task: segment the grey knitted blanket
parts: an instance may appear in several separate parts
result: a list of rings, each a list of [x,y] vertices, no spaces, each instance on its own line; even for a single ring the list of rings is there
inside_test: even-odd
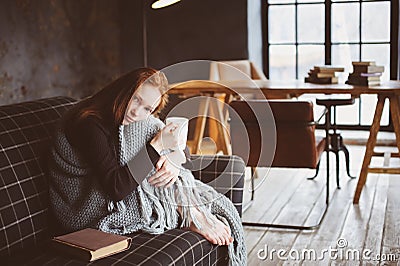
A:
[[[52,152],[53,157],[57,167],[50,168],[50,198],[53,210],[60,222],[67,228],[77,230],[87,227],[94,227],[106,232],[118,234],[128,234],[140,230],[153,234],[159,234],[167,230],[180,227],[189,227],[191,220],[201,231],[201,226],[192,212],[195,207],[206,217],[207,222],[211,227],[216,216],[230,228],[235,241],[228,246],[230,265],[245,265],[247,258],[241,221],[239,214],[231,201],[211,187],[194,178],[190,170],[181,168],[178,180],[170,188],[156,187],[149,184],[146,178],[135,191],[119,202],[112,202],[101,189],[95,178],[91,178],[90,170],[80,158],[78,153],[69,144],[61,130],[57,130],[56,144]],[[161,121],[150,115],[149,119],[133,123],[126,126],[120,126],[119,133],[119,164],[124,165],[134,157],[137,153],[164,125]],[[178,205],[182,211],[182,223],[178,224]],[[154,168],[148,177],[156,172]]]

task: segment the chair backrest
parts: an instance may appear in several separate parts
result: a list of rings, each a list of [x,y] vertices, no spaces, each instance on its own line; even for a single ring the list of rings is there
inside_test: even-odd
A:
[[[254,63],[248,60],[232,60],[228,61],[215,61],[211,62],[210,67],[210,72],[209,79],[214,81],[225,80],[263,80],[268,80],[261,69],[257,67]],[[289,94],[278,95],[266,95],[260,92],[253,93],[245,93],[241,95],[242,98],[249,99],[265,99],[266,96],[268,100],[269,99],[287,99],[291,98]]]
[[[46,149],[49,145],[54,125],[65,111],[70,108],[75,100],[65,97],[56,97],[10,105],[0,106],[0,218],[0,262],[2,257],[18,256],[33,249],[37,245],[41,244],[48,236],[48,220],[47,211],[48,207],[47,196],[48,192],[47,179],[44,173],[43,160]]]
[[[230,61],[219,61],[211,62],[210,67],[210,74],[209,79],[217,81],[220,80],[243,80],[250,79],[259,80],[259,79],[263,80],[267,80],[263,72],[252,62],[248,60],[232,60]]]
[[[306,101],[280,100],[254,100],[250,101],[231,101],[230,126],[232,149],[233,154],[237,155],[243,158],[248,166],[257,167],[279,167],[316,168],[320,155],[316,148],[315,127],[312,102]],[[270,154],[264,151],[264,149],[273,149],[271,131],[267,134],[265,130],[275,130],[270,127],[276,127],[276,139],[275,153],[272,160]],[[266,117],[257,117],[256,114],[260,110],[269,110],[269,107],[273,115]],[[249,141],[248,145],[244,140],[246,137]],[[270,121],[272,116],[274,121]]]

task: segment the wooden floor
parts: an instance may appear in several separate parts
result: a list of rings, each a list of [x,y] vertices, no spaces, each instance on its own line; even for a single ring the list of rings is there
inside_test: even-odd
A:
[[[343,154],[341,154],[341,168],[340,179],[341,189],[336,189],[334,158],[332,154],[331,160],[330,182],[331,194],[329,208],[320,228],[315,231],[303,231],[245,227],[245,237],[248,255],[248,265],[400,265],[400,175],[388,175],[368,174],[367,182],[362,192],[359,205],[353,205],[352,202],[357,180],[348,178],[345,171]],[[326,177],[325,156],[324,154],[319,175],[315,180],[306,180],[307,177],[314,175],[314,171],[306,169],[259,169],[256,183],[255,202],[243,215],[243,221],[300,224],[314,224],[317,220],[324,207]],[[365,148],[361,146],[349,146],[351,161],[351,174],[358,177],[360,171]],[[246,178],[245,202],[249,201],[250,197],[249,187],[250,183],[250,172]],[[377,260],[378,256],[390,261]],[[374,159],[373,164],[381,163]],[[364,260],[358,258],[358,254],[362,259],[364,251]]]

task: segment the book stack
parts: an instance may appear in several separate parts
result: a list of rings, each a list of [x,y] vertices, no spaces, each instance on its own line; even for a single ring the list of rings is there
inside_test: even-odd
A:
[[[346,84],[355,85],[368,86],[379,85],[380,83],[380,76],[381,78],[383,71],[384,73],[384,66],[379,66],[373,61],[365,61],[361,62],[352,62],[353,68],[353,73],[350,73],[346,82]]]
[[[336,72],[342,72],[344,71],[344,67],[338,67],[327,65],[323,65],[325,66],[316,66],[308,72],[308,77],[305,78],[305,82],[321,84],[337,84],[338,82],[338,77],[336,76]]]

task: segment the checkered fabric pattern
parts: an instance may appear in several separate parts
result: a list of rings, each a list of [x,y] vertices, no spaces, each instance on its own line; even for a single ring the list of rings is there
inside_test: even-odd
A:
[[[0,265],[86,265],[86,263],[55,253],[49,246],[49,226],[47,214],[47,184],[42,161],[52,133],[52,129],[55,123],[66,110],[72,106],[75,100],[64,97],[51,98],[0,107],[0,238]],[[196,233],[186,230],[174,229],[159,235],[153,235],[142,233],[136,233],[131,235],[133,239],[131,248],[127,251],[105,258],[94,263],[98,265],[124,264],[139,265],[227,265],[227,248],[213,245]],[[215,187],[233,201],[241,214],[245,163],[238,156],[193,156],[194,167],[194,176]]]
[[[58,97],[0,107],[0,208],[0,257],[9,254],[18,254],[21,248],[33,246],[47,238],[47,186],[41,161],[45,155],[45,149],[52,133],[52,127],[59,118],[73,103],[73,99]]]
[[[174,229],[158,235],[153,235],[142,233],[137,233],[130,235],[132,238],[132,243],[130,249],[121,253],[113,255],[91,263],[91,265],[146,265],[150,266],[161,265],[228,265],[227,248],[213,245],[198,234],[188,230],[178,229]],[[60,254],[56,256],[50,252],[45,252],[29,261],[25,261],[24,265],[45,265],[50,266],[73,265],[88,265],[85,262]]]
[[[206,155],[204,156],[192,155],[191,158],[193,165],[193,173],[194,177],[211,186],[221,193],[228,197],[234,204],[238,211],[241,217],[242,211],[243,190],[244,184],[244,174],[246,166],[243,160],[239,157],[235,155],[231,156],[223,155]]]

